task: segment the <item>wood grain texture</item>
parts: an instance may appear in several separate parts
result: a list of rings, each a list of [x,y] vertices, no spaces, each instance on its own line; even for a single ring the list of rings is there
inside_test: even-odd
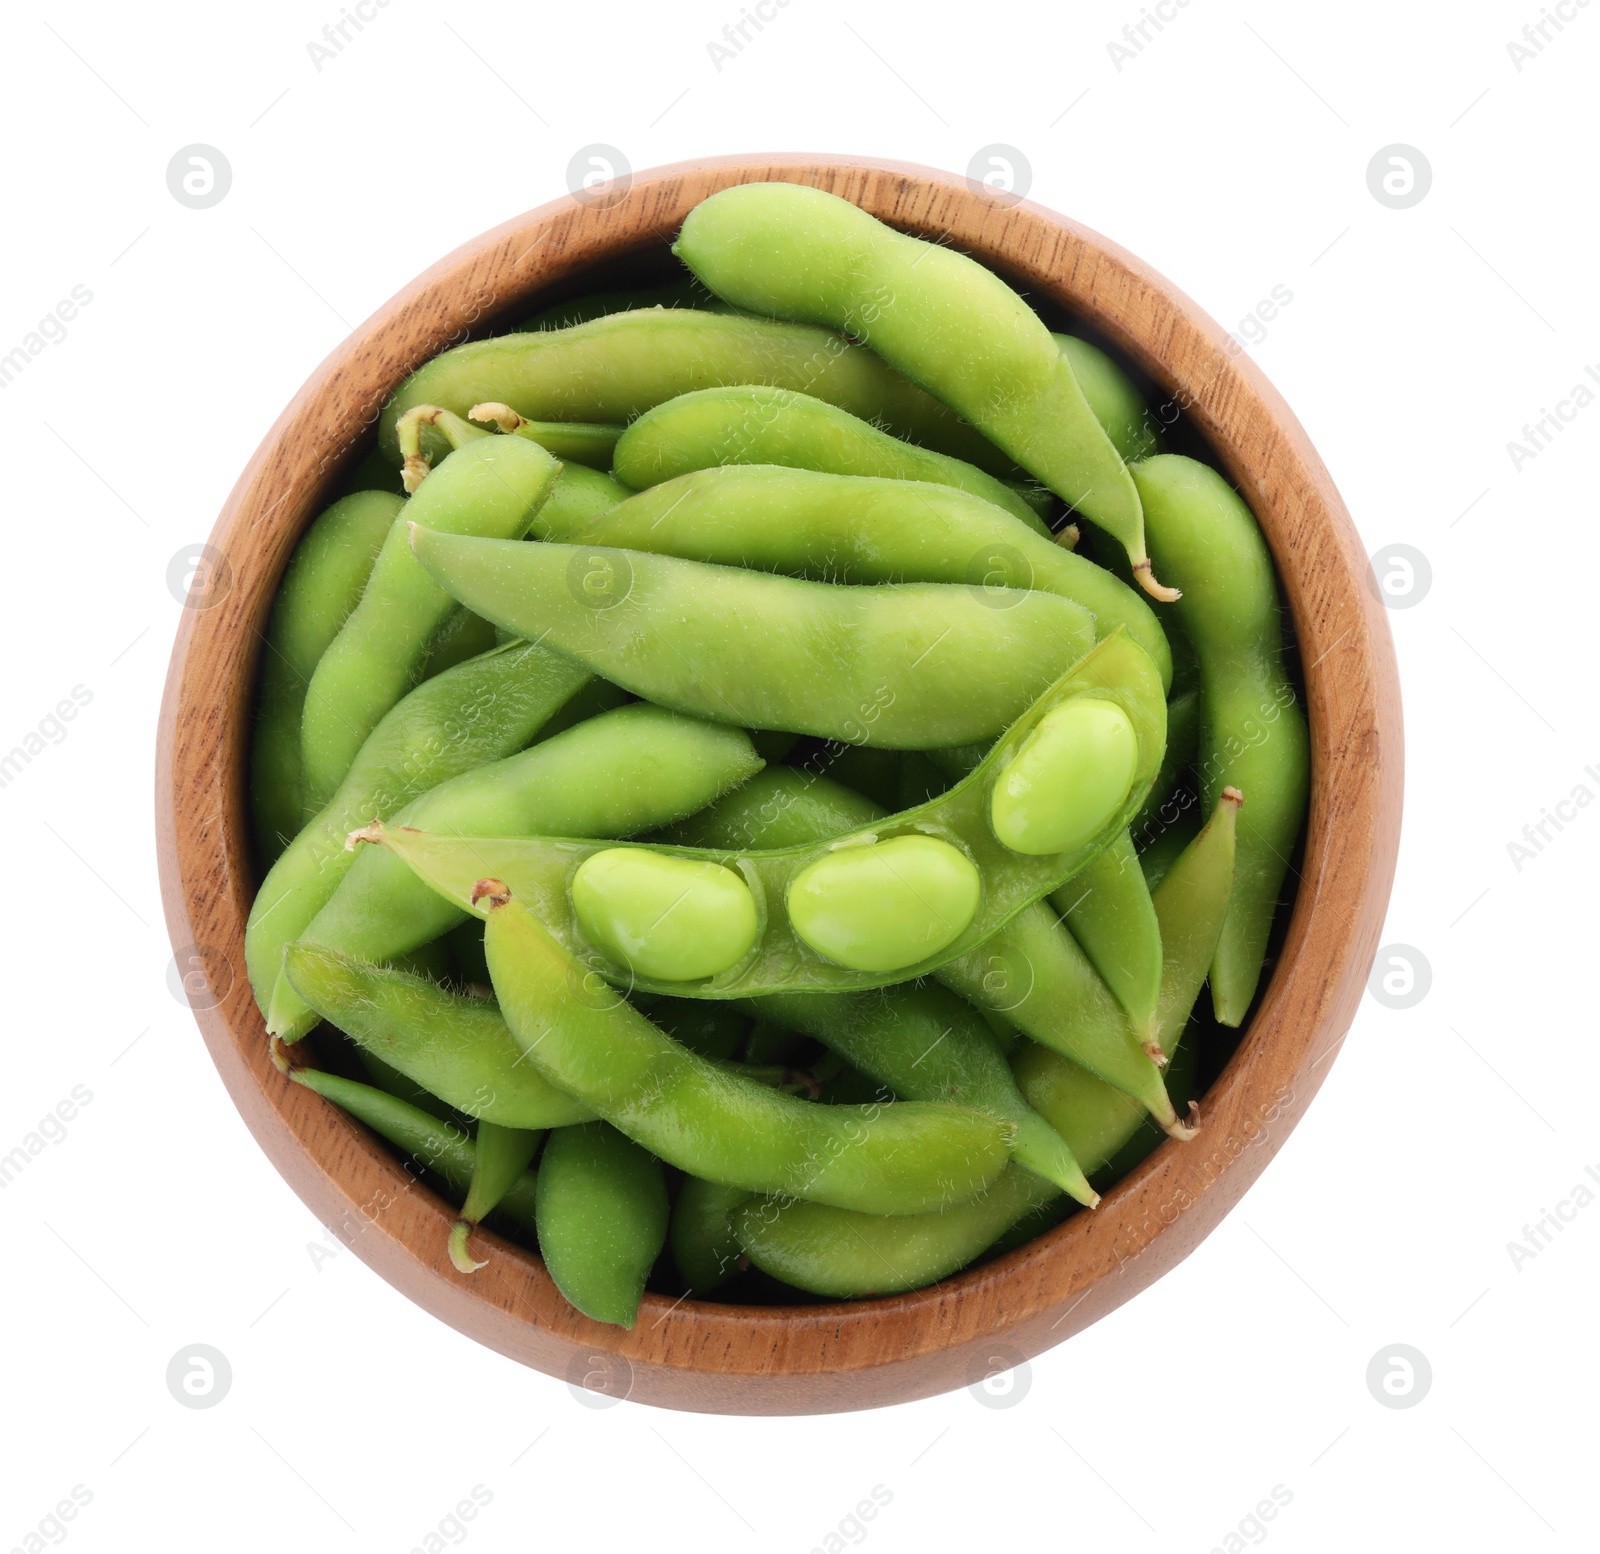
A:
[[[1350,1024],[1377,946],[1395,865],[1402,799],[1401,708],[1392,644],[1361,545],[1329,476],[1288,407],[1226,333],[1171,284],[1110,242],[1051,212],[923,167],[778,154],[670,166],[584,199],[568,197],[518,218],[451,253],[367,321],[317,369],[262,442],[224,507],[209,542],[224,560],[202,607],[186,609],[172,654],[159,731],[156,814],[165,915],[205,1041],[235,1103],[268,1156],[309,1207],[387,1280],[441,1319],[519,1362],[659,1406],[745,1414],[820,1412],[878,1406],[937,1393],[1037,1353],[1087,1327],[1177,1264],[1212,1230],[1271,1159],[1316,1093]],[[636,1328],[628,1334],[581,1318],[558,1296],[536,1256],[483,1233],[489,1265],[470,1278],[453,1271],[444,1251],[453,1213],[360,1127],[275,1071],[244,972],[243,930],[254,886],[244,780],[254,674],[270,601],[294,545],[345,465],[367,447],[381,405],[412,368],[495,319],[661,267],[665,246],[692,205],[722,186],[775,178],[827,188],[903,229],[955,245],[1092,325],[1141,366],[1206,438],[1259,517],[1283,579],[1304,662],[1314,762],[1304,867],[1282,957],[1236,1054],[1205,1099],[1205,1129],[1194,1144],[1165,1143],[1102,1202],[1014,1253],[928,1290],[882,1300],[759,1309],[647,1296]]]

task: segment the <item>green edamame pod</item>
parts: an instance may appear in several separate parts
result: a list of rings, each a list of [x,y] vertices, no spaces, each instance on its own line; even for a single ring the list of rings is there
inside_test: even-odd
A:
[[[781,466],[848,476],[868,476],[932,483],[961,489],[1006,511],[1046,538],[1048,530],[1032,507],[1011,487],[974,466],[908,443],[823,400],[787,389],[756,386],[709,388],[677,397],[646,412],[627,429],[616,446],[612,469],[618,479],[639,490],[700,470],[731,465]]]
[[[673,250],[708,288],[736,306],[775,317],[822,325],[856,338],[963,416],[1040,481],[1124,544],[1141,584],[1159,598],[1173,595],[1154,581],[1145,547],[1140,499],[1121,456],[1092,411],[1075,377],[1071,360],[1025,301],[997,275],[964,254],[900,233],[841,197],[792,183],[749,183],[718,191],[695,207],[685,220]]]
[[[847,584],[880,583],[967,584],[976,600],[1005,616],[1017,589],[1054,593],[1091,611],[1100,639],[1122,626],[1157,663],[1164,689],[1171,683],[1172,661],[1168,642],[1150,606],[1111,573],[1038,534],[1027,533],[989,501],[949,486],[762,466],[733,466],[702,470],[650,487],[587,522],[557,531],[543,514],[536,524],[542,537],[579,545],[606,546]]]
[[[409,548],[407,524],[413,519],[436,525],[439,532],[468,533],[519,541],[553,484],[561,466],[538,446],[515,438],[487,437],[452,452],[409,501],[385,541],[357,606],[323,655],[307,689],[301,734],[307,804],[320,809],[342,781],[370,732],[409,688],[435,633],[454,609],[454,601],[419,564]]]
[[[1102,643],[1070,670],[1002,736],[972,774],[938,798],[835,840],[775,850],[703,850],[556,838],[459,838],[390,825],[369,826],[354,838],[387,847],[454,904],[487,914],[474,886],[486,873],[504,881],[535,910],[561,944],[589,970],[633,988],[711,998],[751,997],[765,992],[865,988],[906,980],[976,951],[1012,918],[1062,884],[1122,830],[1159,763],[1165,709],[1153,664],[1127,637],[1117,635]],[[758,910],[759,932],[750,953],[696,980],[673,980],[622,964],[595,944],[598,917],[573,899],[573,872],[610,851],[636,858],[710,865],[724,876],[719,892],[746,888]],[[1016,851],[998,838],[990,816],[1043,728],[1083,707],[1115,709],[1132,728],[1137,758],[1119,789],[1095,795],[1095,809],[1082,811],[1068,851]],[[686,896],[674,912],[673,934],[682,935],[694,921],[699,899]],[[1055,802],[1071,803],[1041,766],[1038,790]],[[704,921],[707,933],[728,920],[715,903]]]
[[[1202,732],[1198,763],[1203,803],[1211,809],[1225,785],[1243,790],[1250,803],[1239,822],[1237,881],[1211,976],[1213,1007],[1222,1024],[1238,1027],[1246,1017],[1259,981],[1272,922],[1292,852],[1305,818],[1309,784],[1309,738],[1305,718],[1285,671],[1276,578],[1266,542],[1248,506],[1220,474],[1195,460],[1163,454],[1137,465],[1135,477],[1151,514],[1151,538],[1165,568],[1186,590],[1176,610],[1198,659],[1202,684]]]
[[[713,1060],[730,1060],[741,1047],[749,1030],[750,1020],[731,1004],[636,993],[634,1000],[652,1022],[676,1040],[703,1056]]]
[[[506,1128],[492,1122],[480,1121],[474,1140],[473,1170],[459,1217],[448,1236],[447,1251],[453,1265],[459,1272],[470,1274],[487,1264],[472,1258],[469,1245],[472,1230],[495,1209],[523,1175],[544,1136],[541,1132]]]
[[[1126,830],[1067,885],[1052,894],[1051,902],[1096,970],[1114,994],[1137,1031],[1147,1032],[1154,1021],[1161,980],[1162,948],[1159,927],[1146,880],[1140,868],[1131,835]]]
[[[587,985],[582,968],[499,881],[484,880],[484,899],[492,903],[485,932],[487,959],[506,1022],[529,1059],[554,1084],[590,1105],[600,1116],[659,1158],[706,1180],[885,1213],[915,1212],[961,1201],[994,1180],[1008,1157],[1007,1129],[979,1112],[933,1103],[902,1102],[884,1106],[832,1107],[801,1101],[719,1068],[669,1038],[612,991]]]
[[[786,1283],[816,1294],[843,1299],[895,1293],[920,1288],[958,1271],[979,1256],[1017,1222],[1060,1197],[1055,1185],[1014,1163],[982,1194],[939,1212],[891,1217],[866,1214],[814,1203],[752,1198],[732,1210],[728,1217],[737,1248],[752,1265]]]
[[[669,1204],[660,1161],[605,1122],[558,1129],[549,1139],[538,1172],[538,1216],[540,1252],[551,1278],[569,1303],[591,1319],[632,1328],[646,1281],[667,1239]]]
[[[1189,844],[1152,893],[1165,949],[1154,1039],[1169,1058],[1174,1051],[1205,980],[1222,933],[1235,881],[1236,821],[1241,801],[1235,789],[1225,788],[1207,825]],[[1145,1119],[1126,1097],[1056,1051],[1029,1045],[1014,1059],[1014,1069],[1024,1096],[1062,1133],[1092,1177],[1113,1160],[1143,1128]]]
[[[732,1212],[752,1196],[742,1187],[730,1187],[689,1176],[681,1182],[672,1211],[669,1236],[673,1258],[680,1278],[693,1296],[706,1296],[741,1271],[741,1251],[729,1219]]]
[[[301,827],[303,816],[300,729],[306,689],[322,656],[358,602],[380,548],[403,504],[402,498],[380,491],[359,491],[336,502],[320,514],[297,545],[275,597],[263,649],[251,755],[251,797],[257,854],[264,868],[270,866]]]
[[[813,395],[867,420],[877,419],[897,434],[1002,475],[1012,473],[1012,462],[949,408],[908,381],[876,355],[826,330],[727,313],[683,308],[649,308],[596,318],[561,330],[496,336],[458,346],[429,360],[399,387],[380,419],[379,446],[391,461],[399,463],[397,423],[414,406],[432,404],[464,417],[472,406],[493,400],[532,420],[626,424],[646,410],[684,393],[729,384],[767,384]]]
[[[430,789],[393,816],[393,824],[441,831],[459,837],[553,834],[607,837],[630,836],[691,814],[760,769],[760,762],[743,731],[688,718],[642,702],[596,716],[513,756],[478,766]],[[378,848],[363,848],[318,914],[297,937],[373,962],[386,962],[449,931],[467,914],[432,890],[398,859]],[[317,1023],[314,1012],[281,977],[269,1003],[268,1030],[290,1043],[303,1037]]]
[[[975,1010],[940,986],[915,984],[851,994],[775,994],[751,1000],[743,1006],[753,1014],[812,1036],[866,1075],[889,1086],[894,1093],[910,1101],[946,1100],[988,1113],[1016,1128],[1013,1151],[1016,1161],[1092,1208],[1099,1201],[1059,1134],[1025,1103],[989,1028]]]
[[[632,489],[606,473],[577,464],[566,464],[551,494],[535,518],[531,533],[542,539],[585,523],[634,494]]]
[[[544,642],[649,701],[717,721],[904,748],[949,745],[992,736],[1014,720],[1093,640],[1093,619],[1084,608],[1056,596],[1033,592],[977,591],[934,584],[846,588],[626,550],[471,539],[418,527],[412,530],[413,550],[424,568],[461,602],[509,630]]]
[[[366,963],[316,944],[292,943],[283,952],[284,975],[303,999],[368,1054],[462,1113],[513,1131],[556,1128],[593,1119],[592,1110],[553,1086],[523,1058],[492,998],[461,996],[417,977]]]
[[[343,1109],[399,1149],[442,1178],[453,1193],[464,1196],[471,1185],[476,1145],[462,1130],[376,1088],[308,1067],[291,1070],[290,1078]],[[529,1234],[536,1231],[536,1172],[525,1170],[499,1200],[499,1212]]]
[[[655,840],[684,847],[736,850],[791,848],[869,826],[888,811],[859,793],[830,778],[797,767],[769,766],[703,809],[663,831]]]
[[[1148,839],[1175,816],[1170,803],[1183,773],[1194,763],[1197,751],[1200,720],[1200,695],[1196,688],[1174,696],[1169,700],[1167,744],[1160,769],[1144,804],[1130,827],[1136,848],[1142,851]]]
[[[498,645],[495,626],[468,610],[457,609],[450,613],[428,644],[417,678],[420,682],[492,649]]]
[[[333,798],[299,834],[266,875],[252,905],[245,937],[247,970],[258,1004],[266,1014],[279,972],[283,946],[300,935],[328,901],[354,858],[345,846],[350,830],[376,816],[388,816],[441,781],[521,749],[553,714],[592,678],[585,670],[547,649],[518,641],[426,681],[389,712],[372,733]]]
[[[611,314],[651,308],[723,306],[692,278],[659,286],[590,294],[549,306],[518,324],[518,332],[563,329]]]
[[[1095,415],[1123,460],[1129,463],[1157,454],[1162,449],[1159,428],[1134,382],[1113,358],[1082,338],[1057,333],[1053,339],[1071,366],[1073,375]]]

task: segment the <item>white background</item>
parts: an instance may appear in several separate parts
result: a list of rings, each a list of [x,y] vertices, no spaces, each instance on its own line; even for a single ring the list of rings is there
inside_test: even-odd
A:
[[[6,1258],[0,1549],[19,1545],[75,1484],[93,1498],[64,1530],[73,1548],[413,1549],[479,1484],[493,1497],[464,1531],[470,1547],[816,1548],[877,1484],[893,1497],[863,1532],[881,1553],[984,1543],[1200,1551],[1262,1537],[1275,1549],[1580,1547],[1590,1526],[1600,1204],[1518,1268],[1507,1247],[1600,1163],[1594,1101],[1593,902],[1600,814],[1588,808],[1518,871],[1506,845],[1600,766],[1593,707],[1594,407],[1517,472],[1506,446],[1598,363],[1593,182],[1600,6],[1582,11],[1518,72],[1506,50],[1539,5],[1289,7],[1194,0],[1119,71],[1106,50],[1139,3],[934,8],[794,0],[719,71],[707,48],[740,5],[444,8],[394,0],[318,71],[307,52],[338,3],[60,7],[13,12],[4,107],[8,212],[0,355],[79,284],[93,300],[3,391],[6,462],[4,748],[81,685],[90,704],[0,795],[6,842],[9,1060],[0,1094],[0,1154],[81,1084],[93,1100],[0,1194]],[[1301,417],[1341,487],[1369,552],[1404,542],[1432,565],[1427,597],[1391,614],[1406,695],[1406,830],[1385,940],[1420,949],[1433,970],[1427,997],[1400,1011],[1367,998],[1321,1096],[1257,1187],[1189,1262],[1096,1328],[1036,1360],[1014,1407],[986,1408],[966,1392],[867,1415],[770,1422],[579,1406],[565,1386],[482,1350],[411,1306],[347,1252],[315,1262],[324,1234],[251,1142],[169,982],[150,827],[154,724],[178,605],[168,562],[205,536],[237,473],[288,397],[347,332],[433,259],[487,227],[563,193],[573,152],[604,141],[638,169],[702,154],[808,148],[906,159],[963,172],[979,147],[1009,143],[1032,165],[1032,195],[1141,254],[1231,328],[1278,285],[1294,295],[1252,352]],[[179,1408],[163,1379],[171,1356],[197,1342],[228,1356],[233,1387],[215,1409]],[[168,159],[195,141],[224,151],[234,183],[219,205],[191,211],[167,192]],[[1395,141],[1421,149],[1434,173],[1426,199],[1393,211],[1368,192],[1368,161]],[[1415,1408],[1380,1407],[1365,1383],[1369,1359],[1398,1342],[1428,1357],[1433,1386]],[[1239,1524],[1279,1484],[1293,1497],[1271,1523]]]

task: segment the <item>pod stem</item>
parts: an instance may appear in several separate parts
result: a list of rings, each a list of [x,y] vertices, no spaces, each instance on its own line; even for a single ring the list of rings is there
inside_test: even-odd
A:
[[[484,402],[469,408],[468,419],[475,422],[493,424],[503,434],[514,434],[527,420],[502,402]]]
[[[1187,1120],[1180,1120],[1175,1117],[1171,1122],[1158,1121],[1163,1130],[1169,1137],[1182,1142],[1192,1141],[1200,1133],[1202,1124],[1198,1104],[1192,1100],[1189,1104]]]
[[[439,406],[418,405],[405,412],[396,423],[396,436],[403,461],[401,472],[402,482],[408,495],[414,493],[432,468],[422,449],[422,435],[424,427],[431,427],[441,433],[453,451],[485,434],[462,418]]]
[[[1181,591],[1163,584],[1154,578],[1150,558],[1146,556],[1141,559],[1134,561],[1132,570],[1141,588],[1149,595],[1160,602],[1171,603],[1181,598]]]
[[[453,1266],[462,1274],[471,1274],[487,1265],[486,1261],[478,1261],[472,1257],[469,1247],[469,1240],[475,1224],[466,1218],[460,1218],[454,1224],[448,1237],[448,1253]]]
[[[1078,523],[1072,522],[1067,524],[1053,536],[1055,543],[1063,549],[1075,552],[1081,539],[1081,532]]]

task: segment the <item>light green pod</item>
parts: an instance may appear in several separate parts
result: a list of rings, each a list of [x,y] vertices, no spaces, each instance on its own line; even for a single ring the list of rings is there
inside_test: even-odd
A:
[[[263,867],[269,867],[303,825],[300,729],[306,690],[319,661],[358,602],[379,551],[403,504],[399,496],[369,489],[346,496],[323,511],[299,541],[274,600],[261,657],[260,681],[251,746],[251,800],[257,855]]]
[[[736,965],[754,946],[760,930],[759,913],[749,887],[737,872],[717,863],[655,853],[642,848],[611,848],[590,854],[579,866],[571,882],[572,905],[580,927],[612,960],[641,976],[660,981],[687,981],[713,977]]]
[[[1071,366],[1075,378],[1096,417],[1123,459],[1130,463],[1162,451],[1159,429],[1136,385],[1118,363],[1101,349],[1078,337],[1056,333],[1054,341]]]
[[[1049,594],[917,584],[845,588],[627,550],[477,539],[415,527],[413,550],[425,569],[462,603],[509,630],[547,644],[649,701],[717,721],[899,748],[937,747],[993,737],[1015,720],[1093,641],[1093,619],[1083,607]]]
[[[953,844],[931,836],[906,835],[830,850],[795,876],[788,889],[786,903],[795,932],[817,952],[846,967],[867,972],[895,971],[929,961],[965,932],[976,913],[982,889],[978,867]]]
[[[1104,829],[1109,818],[1122,809],[1139,761],[1138,735],[1126,713],[1115,703],[1084,697],[1054,710],[1041,719],[1000,774],[991,793],[990,814],[996,837],[1016,852],[1047,855],[1076,848]]]
[[[499,645],[493,625],[470,611],[457,609],[449,614],[430,642],[417,677],[419,683]]]
[[[345,846],[350,831],[378,817],[390,817],[419,795],[461,773],[524,748],[540,728],[592,678],[587,671],[547,649],[518,641],[426,681],[389,712],[372,733],[331,801],[300,833],[268,872],[252,904],[244,942],[250,983],[264,1015],[270,1006],[284,945],[302,934],[335,892],[355,857]]]
[[[1142,583],[1151,586],[1140,499],[1121,456],[1092,411],[1074,375],[1071,361],[1027,303],[991,270],[952,249],[899,233],[849,201],[815,188],[785,183],[749,183],[721,190],[697,205],[685,220],[673,250],[711,290],[736,306],[775,317],[828,326],[858,339],[962,415],[1039,480],[1123,543]]]
[[[301,734],[306,803],[314,810],[326,803],[345,776],[369,733],[411,686],[437,630],[454,609],[454,601],[418,563],[407,544],[408,522],[434,523],[441,531],[519,540],[554,484],[561,466],[542,449],[521,439],[488,437],[455,450],[424,482],[391,527],[357,606],[321,658],[306,693]]]
[[[629,1328],[634,1325],[646,1280],[665,1243],[669,1224],[669,1203],[660,1161],[606,1123],[597,1122],[552,1133],[540,1163],[537,1204],[540,1254],[551,1277],[565,1298],[590,1319]]]
[[[768,767],[701,810],[661,832],[654,840],[677,846],[735,850],[782,849],[855,830],[865,830],[886,811],[850,787],[823,775],[798,767],[775,765]]]
[[[294,943],[285,948],[283,974],[306,1002],[366,1052],[463,1114],[513,1129],[547,1129],[590,1120],[594,1111],[552,1086],[522,1055],[493,999],[460,996],[424,979],[368,964],[316,944]]]
[[[906,380],[876,354],[829,331],[722,312],[654,307],[602,316],[561,330],[495,336],[458,346],[430,359],[403,383],[383,411],[378,442],[388,460],[400,462],[396,427],[401,414],[418,405],[436,405],[464,417],[473,406],[490,401],[502,403],[529,420],[626,424],[648,409],[687,392],[728,384],[765,384],[811,394],[867,420],[879,420],[896,434],[1006,476],[1015,466],[955,411]],[[425,448],[444,446],[437,433],[426,433]]]
[[[609,837],[633,835],[690,814],[757,771],[761,764],[743,731],[688,718],[645,703],[634,703],[593,717],[502,760],[486,763],[428,790],[393,817],[395,825],[432,828],[458,837],[553,834]],[[325,904],[297,937],[373,962],[386,962],[451,930],[466,912],[434,892],[397,859],[379,848],[362,848]],[[315,1027],[315,1013],[281,976],[268,1005],[268,1030],[290,1043]]]
[[[810,395],[781,388],[738,386],[713,388],[682,395],[646,412],[627,429],[617,444],[612,469],[618,479],[641,490],[708,467],[740,465],[782,466],[850,476],[868,476],[936,484],[961,489],[1007,512],[1047,539],[1049,532],[1035,511],[1015,490],[977,467],[904,441],[846,411]]]
[[[1039,535],[1025,531],[993,504],[950,486],[764,466],[710,468],[663,482],[585,521],[564,525],[546,509],[534,524],[541,538],[665,554],[718,565],[745,567],[836,583],[964,583],[978,601],[1003,613],[1019,588],[1057,594],[1090,610],[1100,639],[1122,625],[1158,665],[1165,689],[1172,677],[1172,654],[1164,633],[1150,605],[1111,572]]]
[[[1125,831],[1050,899],[1085,954],[1121,1004],[1136,1031],[1148,1031],[1155,1019],[1163,956],[1159,926],[1148,885],[1130,833]]]
[[[448,1236],[447,1251],[453,1265],[459,1272],[471,1274],[486,1264],[472,1258],[469,1247],[471,1231],[496,1208],[524,1174],[544,1137],[542,1132],[506,1128],[492,1122],[480,1121],[474,1139],[473,1170],[458,1219]]]
[[[705,1297],[741,1271],[741,1250],[729,1220],[730,1213],[752,1196],[742,1187],[730,1187],[689,1176],[681,1182],[672,1211],[669,1240],[678,1275],[692,1296]]]

